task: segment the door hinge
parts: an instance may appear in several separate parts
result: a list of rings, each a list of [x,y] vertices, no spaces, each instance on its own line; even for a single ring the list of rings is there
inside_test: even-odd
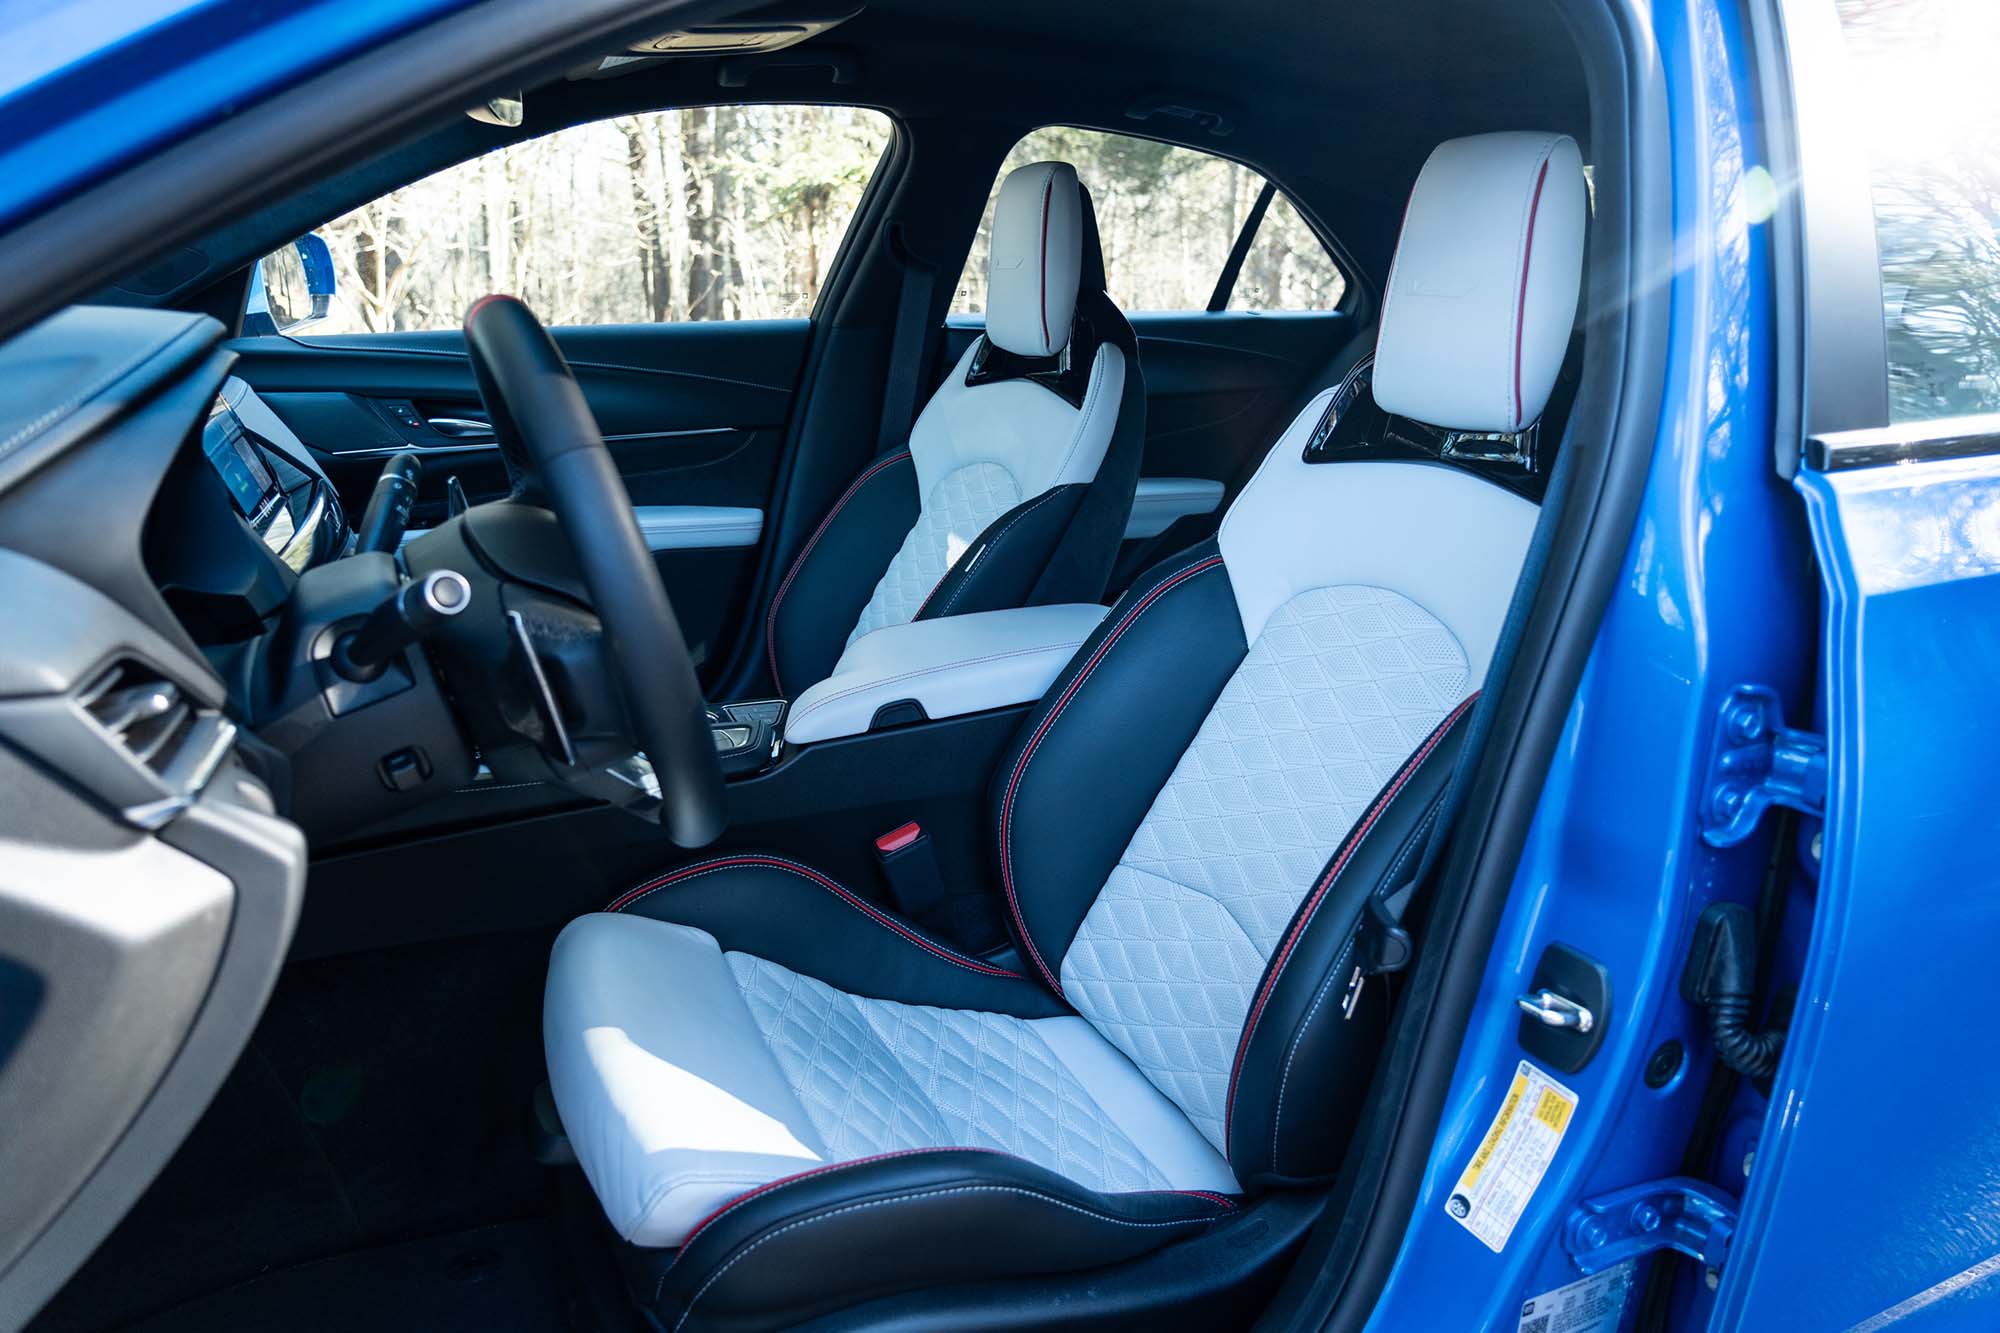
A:
[[[1670,1248],[1699,1260],[1711,1274],[1719,1274],[1727,1259],[1737,1222],[1736,1200],[1702,1181],[1683,1176],[1645,1183],[1583,1201],[1570,1214],[1563,1227],[1564,1245],[1581,1274],[1590,1275],[1641,1256]]]
[[[1775,804],[1815,816],[1822,814],[1827,780],[1826,738],[1814,733],[1786,728],[1776,691],[1760,685],[1737,685],[1724,699],[1717,722],[1704,786],[1700,820],[1702,839],[1713,847],[1736,845],[1751,834],[1763,812]]]

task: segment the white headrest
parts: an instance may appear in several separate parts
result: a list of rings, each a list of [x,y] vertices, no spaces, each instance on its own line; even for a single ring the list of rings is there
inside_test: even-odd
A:
[[[1052,355],[1068,343],[1082,261],[1082,207],[1076,171],[1068,163],[1042,162],[1015,169],[1003,183],[996,203],[988,268],[986,335],[991,344],[1021,356],[1042,357]]]
[[[1512,433],[1539,418],[1556,378],[1574,325],[1580,283],[1587,207],[1580,152],[1571,137],[1549,133],[1505,132],[1449,140],[1434,149],[1414,185],[1384,298],[1373,376],[1373,396],[1385,411],[1448,429]]]

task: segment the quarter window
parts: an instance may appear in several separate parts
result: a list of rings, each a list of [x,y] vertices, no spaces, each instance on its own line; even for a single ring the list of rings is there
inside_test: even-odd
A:
[[[955,294],[952,313],[983,314],[985,271],[999,181],[1017,167],[1046,159],[1070,162],[1093,198],[1104,255],[1109,296],[1125,311],[1274,310],[1332,310],[1345,292],[1345,279],[1326,248],[1283,194],[1273,192],[1233,287],[1217,292],[1230,256],[1268,183],[1257,171],[1209,154],[1132,136],[1059,126],[1036,130],[1018,142],[1003,163]]]

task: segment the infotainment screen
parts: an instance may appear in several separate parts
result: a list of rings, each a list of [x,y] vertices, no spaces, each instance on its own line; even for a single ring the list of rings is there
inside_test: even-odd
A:
[[[253,518],[267,505],[277,488],[276,480],[256,448],[246,436],[233,410],[219,395],[213,405],[203,431],[203,450],[227,487],[240,511]]]

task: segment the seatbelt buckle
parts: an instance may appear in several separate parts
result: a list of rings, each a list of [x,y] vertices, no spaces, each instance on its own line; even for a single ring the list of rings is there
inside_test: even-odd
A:
[[[912,919],[927,920],[937,912],[946,897],[945,886],[931,839],[917,822],[911,821],[876,837],[875,846],[883,874],[898,909]]]
[[[1367,900],[1357,927],[1356,953],[1362,969],[1368,976],[1400,971],[1408,965],[1415,953],[1411,936],[1401,924],[1396,909],[1390,904],[1397,899],[1407,901],[1407,895],[1400,892],[1387,896],[1371,895]]]

